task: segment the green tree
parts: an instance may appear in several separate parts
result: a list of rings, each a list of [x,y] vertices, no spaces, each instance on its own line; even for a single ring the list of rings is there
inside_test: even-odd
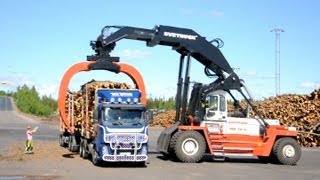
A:
[[[0,96],[6,96],[7,94],[5,91],[1,90],[0,91]]]
[[[147,108],[150,109],[159,109],[170,110],[175,109],[175,98],[173,97],[171,97],[167,99],[163,97],[159,98],[161,97],[158,97],[154,98],[152,97],[147,99]]]
[[[23,85],[22,87],[18,86],[16,93],[12,94],[16,102],[17,107],[23,112],[32,114],[34,115],[47,117],[51,115],[52,113],[56,111],[57,107],[57,102],[50,96],[44,96],[40,98],[40,97],[34,86],[33,85],[30,89],[27,85]]]

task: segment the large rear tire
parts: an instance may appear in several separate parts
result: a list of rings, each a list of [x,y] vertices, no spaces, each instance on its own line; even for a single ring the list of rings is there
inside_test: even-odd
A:
[[[72,152],[72,137],[71,134],[68,138],[68,150]]]
[[[87,159],[89,156],[88,152],[86,152],[87,147],[86,149],[87,144],[86,140],[84,140],[82,139],[80,143],[80,148],[79,146],[80,151],[79,149],[80,157],[84,158],[82,159]]]
[[[66,142],[65,144],[63,134],[59,134],[59,145],[62,147],[66,147]]]
[[[83,157],[84,151],[84,146],[83,145],[84,143],[82,139],[81,139],[79,147],[79,153],[80,157],[84,158]]]
[[[284,137],[279,139],[275,142],[272,152],[276,160],[279,164],[288,165],[296,165],[296,164],[299,160],[301,156],[301,148],[299,144],[295,139],[288,137]]]
[[[180,131],[173,135],[172,147],[173,147],[176,157],[181,161],[187,163],[195,163],[200,161],[203,157],[206,147],[205,139],[203,137],[199,132],[195,131]]]

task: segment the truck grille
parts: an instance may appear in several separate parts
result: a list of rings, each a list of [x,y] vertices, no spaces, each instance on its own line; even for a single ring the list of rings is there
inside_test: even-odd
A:
[[[130,143],[131,144],[127,144],[121,143],[117,145],[114,143],[113,143],[110,145],[111,149],[115,150],[113,149],[127,150],[134,149],[134,144]],[[143,144],[137,144],[137,148],[136,146],[137,149],[141,149],[141,145]]]
[[[116,133],[105,134],[105,142],[108,143],[128,144],[129,143],[146,143],[148,140],[148,136],[144,134],[138,133],[122,133],[124,134]]]

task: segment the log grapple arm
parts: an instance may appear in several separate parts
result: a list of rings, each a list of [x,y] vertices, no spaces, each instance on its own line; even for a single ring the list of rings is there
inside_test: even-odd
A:
[[[96,41],[92,41],[91,45],[98,55],[106,55],[110,53],[114,48],[117,42],[123,39],[130,39],[134,40],[145,41],[147,46],[152,47],[156,45],[160,45],[171,46],[175,50],[182,55],[186,55],[189,53],[193,58],[197,60],[202,64],[208,69],[212,71],[218,76],[223,76],[223,72],[230,74],[234,71],[233,70],[221,52],[218,47],[214,46],[211,41],[208,41],[203,37],[198,34],[194,31],[190,29],[166,26],[159,25],[154,27],[153,29],[148,29],[125,26],[105,26],[102,30]],[[114,32],[110,32],[115,29],[117,30]]]

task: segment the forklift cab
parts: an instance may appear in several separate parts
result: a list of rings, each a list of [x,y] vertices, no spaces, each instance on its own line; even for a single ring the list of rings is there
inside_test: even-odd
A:
[[[205,108],[206,113],[204,119],[206,121],[226,121],[227,115],[227,107],[226,92],[222,90],[218,90],[217,91],[213,91],[213,92],[208,94],[206,98],[206,110]]]

